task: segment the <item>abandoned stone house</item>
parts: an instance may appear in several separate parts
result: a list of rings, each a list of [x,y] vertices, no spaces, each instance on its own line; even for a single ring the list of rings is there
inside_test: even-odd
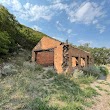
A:
[[[60,41],[53,38],[47,37],[44,36],[33,49],[32,52],[32,61],[37,63],[38,64],[45,66],[53,66],[54,68],[57,72],[58,73],[63,73],[68,72],[68,73],[72,72],[75,68],[79,68],[79,69],[93,64],[93,59],[89,52],[87,52],[83,50],[77,48],[73,46],[68,44],[68,42],[64,43]]]

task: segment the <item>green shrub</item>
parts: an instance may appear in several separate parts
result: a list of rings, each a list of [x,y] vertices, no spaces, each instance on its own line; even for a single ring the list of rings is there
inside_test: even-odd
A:
[[[82,70],[76,69],[75,69],[72,75],[73,78],[79,78],[84,76],[84,74]]]
[[[107,76],[109,74],[109,70],[104,66],[101,66],[99,67],[101,72],[104,76]]]
[[[94,96],[98,95],[98,94],[95,89],[91,88],[92,87],[88,87],[84,89],[84,96],[90,98]]]
[[[97,79],[93,76],[83,76],[85,77],[81,77],[75,80],[76,83],[81,84],[89,84],[96,80]]]
[[[33,110],[58,110],[58,108],[56,107],[52,107],[47,104],[47,102],[45,102],[38,98],[36,98],[32,103],[31,101],[30,108]]]
[[[40,71],[44,70],[42,69],[44,68],[40,65],[35,64],[35,70]]]
[[[8,75],[15,74],[19,71],[15,68],[16,67],[11,64],[8,64],[6,65],[2,68],[1,73],[3,75]]]
[[[68,106],[60,110],[84,110],[81,104],[82,103],[77,102],[73,102],[75,103],[68,104]]]
[[[100,67],[98,67],[94,65],[92,66],[91,66],[83,68],[84,74],[88,76],[92,76],[99,77],[99,76],[101,72],[99,68]]]
[[[31,63],[27,61],[28,62],[24,62],[23,65],[24,68],[32,70],[35,70],[35,63]]]
[[[27,61],[23,63],[23,67],[32,71],[39,71],[43,70],[43,67],[41,65],[37,65],[35,62],[31,62]]]

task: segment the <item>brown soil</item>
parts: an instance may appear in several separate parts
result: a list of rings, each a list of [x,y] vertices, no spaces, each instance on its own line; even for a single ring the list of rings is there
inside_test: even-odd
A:
[[[86,110],[110,110],[110,75],[109,75],[106,80],[98,80],[95,82],[91,84],[91,87],[95,89],[96,91],[97,89],[97,91],[100,95],[99,94],[96,98],[95,96],[93,99],[90,100],[94,101],[94,105],[93,103],[92,107],[88,108],[87,106]]]

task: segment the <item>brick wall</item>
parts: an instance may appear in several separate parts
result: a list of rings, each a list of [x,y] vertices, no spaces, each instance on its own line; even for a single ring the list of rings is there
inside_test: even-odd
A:
[[[81,67],[84,63],[85,66],[89,66],[89,65],[94,63],[89,61],[91,60],[89,59],[92,59],[92,55],[91,57],[90,53],[84,51],[80,49],[75,48],[71,46],[68,48],[70,48],[69,51],[69,66],[68,71],[71,72],[75,69],[71,66],[76,64],[72,64],[72,57],[78,57],[78,68],[82,68]],[[89,56],[88,62],[90,63],[88,65],[87,63],[87,56]],[[84,60],[81,60],[81,58],[84,58]],[[83,63],[83,64],[82,65],[82,63]]]
[[[44,52],[36,52],[36,60],[37,64],[39,64],[45,66],[53,66],[54,64],[54,52],[42,51]]]
[[[62,73],[63,72],[62,65],[63,59],[62,55],[63,57],[62,45],[60,45],[61,42],[57,40],[47,37],[44,36],[34,48],[33,47],[32,54],[32,61],[35,61],[35,52],[34,51],[41,49],[45,49],[54,48],[54,67],[57,71],[57,73]],[[46,61],[42,61],[43,62],[47,63],[46,62]],[[41,64],[41,60],[40,62]]]
[[[35,59],[35,53],[34,51],[41,49],[47,49],[52,48],[54,49],[54,53],[53,54],[55,55],[49,55],[49,53],[45,53],[45,52],[41,54],[41,53],[38,54],[38,58],[37,59],[39,64],[46,65],[51,65],[53,64],[53,60],[54,62],[54,68],[56,69],[57,73],[62,73],[64,72],[62,67],[63,59],[63,44],[61,45],[60,46],[61,42],[52,38],[47,37],[43,37],[40,41],[34,48],[32,51],[32,61],[35,61],[36,57]],[[88,66],[87,65],[93,64],[93,59],[89,53],[77,48],[73,47],[70,44],[69,46],[69,64],[66,70],[66,72],[72,72],[73,70],[73,69],[72,65],[76,65],[77,64],[73,64],[74,62],[74,61],[72,62],[72,57],[76,57],[78,62],[78,63],[77,67],[80,68],[81,68],[82,65]],[[43,58],[44,54],[46,57],[46,59]],[[89,58],[87,61],[87,56],[89,56]],[[84,60],[82,59],[81,61],[81,58],[84,58]],[[89,60],[92,59],[91,61]],[[54,60],[52,59],[54,58]]]

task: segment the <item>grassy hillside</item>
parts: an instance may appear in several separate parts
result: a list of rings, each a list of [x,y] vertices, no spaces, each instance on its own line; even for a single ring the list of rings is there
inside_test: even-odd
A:
[[[97,94],[96,90],[90,87],[90,83],[92,83],[95,79],[95,78],[91,76],[89,77],[85,77],[77,79],[72,78],[72,77],[61,75],[56,74],[56,72],[48,69],[46,70],[40,66],[33,63],[30,63],[25,60],[27,59],[24,54],[29,54],[28,50],[23,52],[19,53],[16,57],[12,57],[8,63],[7,62],[7,66],[11,65],[11,64],[15,66],[16,72],[16,73],[11,74],[8,76],[0,78],[0,110],[4,110],[8,109],[13,110],[84,110],[85,107],[91,107],[94,102],[90,100],[91,98],[96,96]],[[8,68],[6,73],[10,73],[11,70]]]
[[[81,78],[82,73],[77,71],[72,75],[76,74],[75,76],[59,75],[52,69],[51,70],[48,68],[44,68],[37,64],[28,62],[27,60],[30,55],[30,51],[24,50],[20,51],[19,50],[19,54],[10,58],[6,64],[6,61],[3,65],[2,72],[2,74],[4,70],[4,73],[2,77],[0,77],[0,110],[8,110],[6,109],[13,110],[91,110],[93,106],[95,110],[96,105],[102,109],[99,105],[99,104],[103,102],[106,107],[106,103],[107,104],[109,104],[110,90],[107,89],[110,87],[110,80],[109,78],[109,82],[104,83],[107,85],[106,89],[98,87],[100,86],[105,87],[105,85],[100,85],[104,82],[97,82],[95,77],[92,74],[87,76],[85,75],[84,74]],[[89,72],[93,71],[96,75],[97,72],[99,72],[94,69],[96,68],[92,68],[88,70]],[[80,77],[76,78],[74,77],[78,75],[79,73]],[[110,106],[108,105],[107,105],[108,108]],[[108,68],[110,67],[108,64]]]
[[[42,33],[34,30],[21,24],[16,20],[14,15],[10,14],[6,8],[2,6],[0,6],[0,56],[4,56],[4,55],[12,53],[18,50],[19,45],[23,47],[24,48],[29,49],[31,50],[44,35],[46,36],[46,35]]]

